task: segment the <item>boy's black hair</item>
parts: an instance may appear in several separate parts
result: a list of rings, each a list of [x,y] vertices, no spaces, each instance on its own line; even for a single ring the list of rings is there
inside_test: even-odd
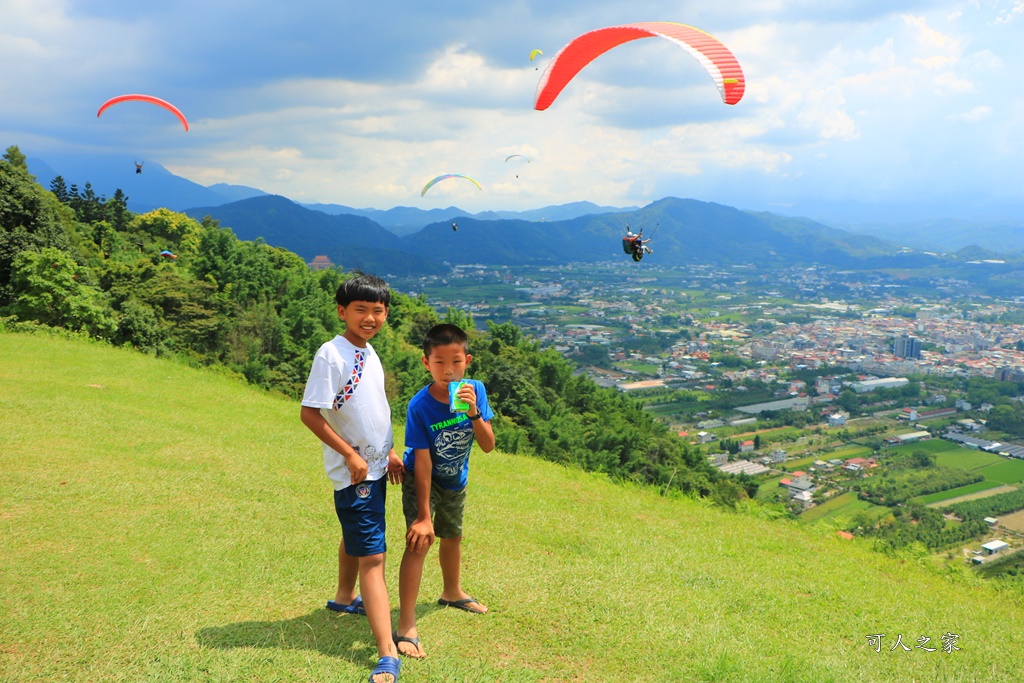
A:
[[[389,286],[384,280],[373,275],[360,273],[358,276],[345,281],[338,288],[335,295],[336,303],[341,306],[347,306],[354,301],[362,301],[374,303],[383,303],[385,307],[389,308],[391,299]]]
[[[457,325],[446,323],[435,325],[435,326],[428,330],[424,337],[422,349],[424,357],[429,358],[431,352],[435,347],[453,344],[461,344],[468,355],[469,348],[468,341],[468,336],[464,330]]]

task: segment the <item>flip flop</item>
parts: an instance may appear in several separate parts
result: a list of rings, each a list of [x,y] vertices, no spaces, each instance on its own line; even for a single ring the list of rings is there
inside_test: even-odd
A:
[[[366,613],[361,596],[357,596],[350,605],[340,604],[332,600],[329,600],[326,605],[327,609],[337,612],[358,615],[365,615]]]
[[[427,656],[424,654],[409,654],[401,652],[397,645],[402,642],[411,644],[419,651],[421,650],[419,637],[413,638],[398,635],[397,632],[393,631],[393,641],[399,654],[416,659],[421,659]]]
[[[449,601],[442,598],[438,598],[438,605],[446,607],[452,607],[475,614],[484,614],[484,612],[467,606],[471,603],[483,604],[472,597],[467,598],[454,601]]]
[[[374,683],[374,676],[382,674],[388,674],[392,676],[392,683],[397,683],[401,664],[400,660],[395,657],[385,656],[380,658],[375,668],[371,673],[369,679],[370,683]]]

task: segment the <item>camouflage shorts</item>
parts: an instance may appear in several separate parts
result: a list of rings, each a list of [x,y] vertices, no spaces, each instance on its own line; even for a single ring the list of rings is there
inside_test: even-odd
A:
[[[466,488],[457,491],[443,488],[432,482],[430,496],[430,507],[432,520],[436,537],[443,538],[460,538],[463,534],[462,526],[466,497]],[[407,528],[414,523],[418,515],[418,508],[414,477],[409,475],[402,480],[402,493],[403,507]]]

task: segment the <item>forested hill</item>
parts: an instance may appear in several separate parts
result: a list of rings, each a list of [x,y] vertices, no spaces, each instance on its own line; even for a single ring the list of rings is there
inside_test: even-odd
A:
[[[244,241],[212,219],[199,221],[163,208],[140,216],[128,212],[123,192],[108,200],[55,180],[52,192],[40,186],[27,171],[22,154],[12,146],[0,162],[0,325],[7,329],[29,329],[39,325],[59,328],[152,354],[175,357],[190,364],[217,367],[267,389],[298,397],[317,347],[340,331],[332,294],[347,275],[338,268],[312,272],[298,254],[258,241]],[[727,479],[626,396],[573,374],[573,368],[557,351],[541,351],[511,323],[492,326],[487,333],[473,332],[474,376],[486,383],[496,413],[495,432],[501,450],[534,455],[619,477],[676,488],[732,503],[757,487],[750,479]],[[395,416],[403,416],[408,399],[429,380],[419,361],[422,335],[440,317],[424,301],[395,292],[388,326],[373,340],[387,371],[387,387]],[[452,310],[445,319],[473,330],[469,315]]]
[[[282,197],[256,197],[218,206],[189,209],[185,212],[198,220],[210,215],[245,239],[264,238],[268,243],[291,250],[308,260],[321,253],[340,265],[405,275],[429,272],[439,264],[482,263],[516,265],[603,261],[621,257],[620,242],[627,226],[654,236],[659,260],[672,263],[697,263],[828,264],[843,268],[922,265],[938,261],[935,257],[898,255],[898,248],[873,237],[857,236],[804,219],[793,219],[773,214],[744,212],[727,206],[688,199],[666,198],[634,211],[585,215],[566,220],[538,221],[452,216],[399,238],[362,216],[341,214],[331,216],[308,209]],[[450,226],[454,218],[458,231]]]

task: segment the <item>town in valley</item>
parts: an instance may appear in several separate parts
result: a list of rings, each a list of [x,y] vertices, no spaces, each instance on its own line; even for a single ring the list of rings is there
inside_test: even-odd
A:
[[[841,535],[868,535],[894,547],[923,547],[937,556],[1017,573],[1016,551],[1024,546],[1024,298],[948,272],[844,271],[816,265],[767,270],[754,264],[659,266],[650,258],[640,266],[615,262],[544,267],[458,265],[445,275],[392,280],[396,289],[425,299],[443,315],[450,307],[471,313],[476,326],[513,321],[542,348],[556,349],[599,383],[631,394],[714,466],[739,478],[754,496],[803,521],[830,524]]]

